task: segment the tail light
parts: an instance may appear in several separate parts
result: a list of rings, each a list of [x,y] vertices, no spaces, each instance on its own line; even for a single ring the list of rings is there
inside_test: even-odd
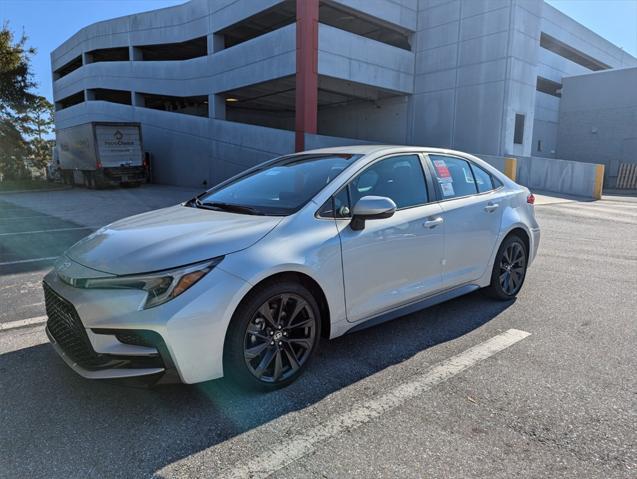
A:
[[[533,205],[534,205],[535,201],[535,197],[532,193],[527,196],[527,203]]]

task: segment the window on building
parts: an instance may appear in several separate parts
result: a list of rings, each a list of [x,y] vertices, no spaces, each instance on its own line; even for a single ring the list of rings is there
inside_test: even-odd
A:
[[[88,98],[97,101],[104,101],[121,104],[130,105],[132,104],[131,93],[132,92],[120,90],[104,89],[93,89],[89,90],[89,94]]]
[[[556,97],[561,97],[562,84],[553,81],[539,76],[538,75],[536,83],[536,90]]]
[[[525,114],[516,114],[515,117],[514,141],[514,144],[523,144],[524,138]]]
[[[538,152],[542,152],[542,140],[537,140],[537,150]]]
[[[84,92],[85,91],[81,91],[74,94],[57,101],[55,105],[56,112],[57,111],[76,105],[85,101]]]
[[[82,59],[81,54],[65,64],[61,67],[54,71],[54,79],[59,79],[77,69],[82,66]]]
[[[99,62],[122,61],[129,61],[129,47],[118,47],[114,48],[100,49],[94,50],[87,53],[87,58],[90,63]]]
[[[143,93],[139,93],[143,101],[144,107],[159,110],[204,117],[208,117],[208,96],[195,96],[183,97],[162,95]]]
[[[205,36],[178,43],[171,43],[135,46],[134,49],[139,54],[134,57],[143,61],[177,61],[186,60],[194,58],[206,56],[208,54],[207,47],[207,39]]]
[[[430,160],[432,161],[436,178],[438,182],[444,199],[449,199],[472,195],[478,192],[475,179],[469,162],[460,158],[438,155],[429,155]]]

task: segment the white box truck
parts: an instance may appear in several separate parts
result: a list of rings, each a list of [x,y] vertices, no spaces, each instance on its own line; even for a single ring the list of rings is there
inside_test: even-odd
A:
[[[89,188],[97,188],[110,185],[129,185],[138,186],[146,181],[146,169],[144,162],[140,124],[135,123],[92,122],[56,130],[56,141],[60,175],[64,183],[84,185]]]

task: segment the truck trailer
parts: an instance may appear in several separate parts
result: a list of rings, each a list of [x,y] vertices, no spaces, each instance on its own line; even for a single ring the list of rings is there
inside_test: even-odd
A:
[[[97,188],[112,185],[125,185],[138,186],[146,181],[146,170],[144,162],[140,124],[136,123],[92,122],[56,130],[56,145],[59,162],[59,173],[64,183],[68,184],[83,185],[89,188]]]

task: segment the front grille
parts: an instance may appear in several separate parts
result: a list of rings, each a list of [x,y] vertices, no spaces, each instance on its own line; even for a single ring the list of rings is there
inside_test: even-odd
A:
[[[73,305],[60,296],[45,283],[43,283],[45,298],[46,312],[48,317],[47,326],[50,333],[67,356],[82,367],[88,369],[94,369],[105,365],[109,360],[94,352],[85,330]]]

